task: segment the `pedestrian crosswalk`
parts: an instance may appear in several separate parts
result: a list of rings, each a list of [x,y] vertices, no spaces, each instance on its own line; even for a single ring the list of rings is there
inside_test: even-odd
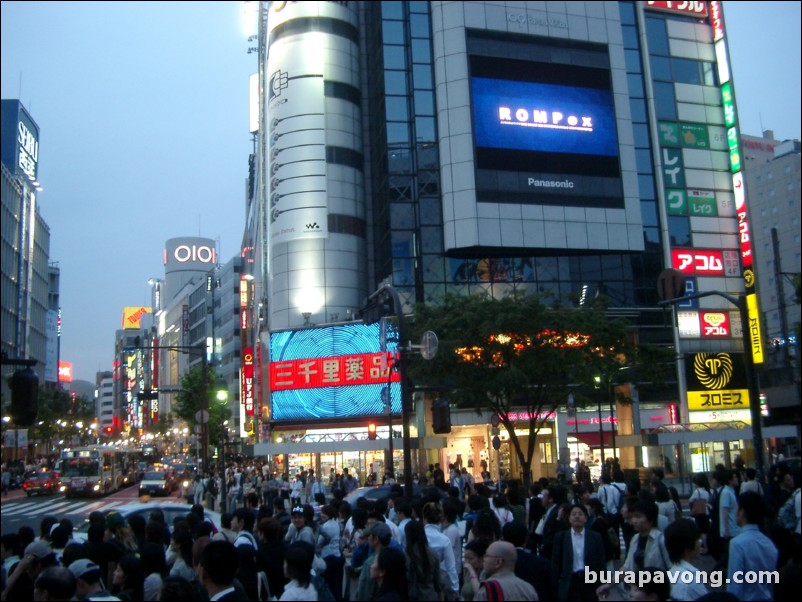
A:
[[[2,516],[5,518],[10,516],[27,517],[41,516],[51,514],[59,517],[76,515],[83,516],[87,515],[93,511],[99,510],[104,512],[127,502],[126,501],[94,500],[76,500],[54,499],[45,503],[40,500],[16,503],[4,503],[2,509]]]

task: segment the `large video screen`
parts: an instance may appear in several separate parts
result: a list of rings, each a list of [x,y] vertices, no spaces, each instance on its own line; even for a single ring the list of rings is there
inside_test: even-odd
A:
[[[393,414],[401,413],[400,382],[398,372],[391,370],[397,348],[397,333],[390,324],[383,335],[380,324],[367,325],[355,322],[336,326],[272,332],[270,338],[270,393],[272,408],[272,419],[276,422],[342,419],[383,415],[388,400]],[[381,338],[386,340],[386,353],[381,352]]]
[[[617,128],[609,69],[472,55],[470,59],[474,142],[477,172],[478,201],[577,205],[604,207],[623,207]]]

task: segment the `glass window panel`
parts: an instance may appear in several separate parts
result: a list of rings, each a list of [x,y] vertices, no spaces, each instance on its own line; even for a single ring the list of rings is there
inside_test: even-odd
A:
[[[654,54],[669,55],[669,45],[666,27],[665,20],[661,18],[647,18],[646,23],[649,53]]]
[[[631,114],[633,122],[647,123],[647,114],[646,105],[644,101],[639,99],[631,98],[630,103]]]
[[[414,206],[410,204],[405,204],[393,203],[390,208],[391,220],[391,227],[395,229],[411,229],[415,227],[414,211],[413,210]]]
[[[639,44],[637,30],[635,26],[624,25],[622,28],[622,31],[625,49],[639,49]]]
[[[410,13],[424,13],[428,14],[429,10],[429,2],[425,0],[415,0],[407,3],[409,7]]]
[[[403,95],[407,94],[406,73],[402,71],[385,71],[385,94],[394,94]]]
[[[619,9],[621,22],[628,25],[633,25],[636,23],[635,8],[633,2],[619,2]]]
[[[679,247],[691,246],[690,221],[688,217],[682,216],[668,216],[669,228],[669,233],[672,246]]]
[[[652,74],[652,78],[656,80],[671,81],[672,77],[671,61],[668,57],[650,56],[650,62]]]
[[[439,198],[426,198],[424,197],[419,200],[419,207],[420,221],[422,225],[440,225],[442,216]]]
[[[416,115],[434,115],[434,105],[433,94],[431,91],[421,90],[414,90],[414,101],[415,105],[414,110]]]
[[[381,3],[382,13],[383,18],[396,19],[403,19],[403,2],[389,0],[391,1],[385,1]]]
[[[388,167],[389,171],[395,174],[412,173],[412,160],[410,152],[405,149],[394,149],[389,151],[388,156]]]
[[[713,63],[705,62],[701,62],[702,70],[702,74],[704,85],[711,86],[718,86],[716,71]]]
[[[404,25],[402,21],[382,21],[383,41],[386,44],[403,44],[405,40],[404,35]]]
[[[637,74],[627,74],[627,78],[629,90],[629,96],[635,98],[645,98],[642,76]]]
[[[442,236],[442,230],[438,227],[423,227],[420,229],[421,235],[421,247],[423,253],[440,253],[443,251]]]
[[[387,123],[387,139],[389,145],[409,145],[409,129],[407,123]]]
[[[416,140],[424,142],[435,141],[435,123],[434,118],[428,117],[416,117],[415,121],[416,135]]]
[[[652,162],[651,151],[644,149],[635,149],[636,159],[636,163],[638,172],[644,174],[649,174],[653,173],[653,166]]]
[[[641,199],[655,199],[655,190],[654,181],[652,177],[647,175],[638,175],[639,190],[639,194]]]
[[[666,119],[677,120],[677,113],[674,86],[672,83],[662,82],[654,82],[653,84],[655,95],[655,104],[657,117],[661,119]]]
[[[413,67],[413,85],[414,89],[432,89],[432,69],[430,65],[426,64],[415,64]]]
[[[429,39],[413,39],[411,44],[412,50],[413,63],[431,63],[431,45]]]
[[[626,68],[627,72],[632,73],[641,73],[641,65],[640,52],[637,50],[625,50],[625,60]]]
[[[388,120],[397,121],[407,121],[409,118],[407,103],[407,97],[389,96],[385,98],[386,106],[386,114]]]
[[[639,148],[649,148],[650,146],[649,129],[644,123],[633,123],[633,130],[635,146]],[[652,173],[650,171],[645,173]]]
[[[387,69],[406,69],[406,64],[404,52],[404,47],[402,46],[385,45],[383,50],[384,58],[384,67]]]
[[[410,24],[411,36],[415,38],[427,38],[430,36],[429,19],[428,14],[410,14]]]
[[[660,246],[660,237],[658,228],[644,227],[643,229],[644,241],[648,251],[649,247]]]
[[[700,65],[698,61],[680,58],[672,58],[672,63],[674,80],[677,82],[692,84],[702,84]]]

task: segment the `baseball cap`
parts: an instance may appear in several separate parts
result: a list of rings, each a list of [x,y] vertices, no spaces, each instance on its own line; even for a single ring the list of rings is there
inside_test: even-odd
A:
[[[94,571],[100,572],[100,568],[99,565],[88,559],[79,559],[70,564],[68,568],[75,578],[79,579]]]
[[[123,516],[117,512],[110,512],[106,517],[105,521],[105,525],[107,529],[112,530],[122,527],[126,526],[126,522]]]
[[[37,561],[45,558],[54,552],[51,547],[46,541],[40,540],[36,540],[28,545],[25,549],[24,556],[33,556]]]
[[[291,515],[304,515],[304,508],[301,506],[295,506],[297,507],[293,507],[291,511]]]
[[[392,535],[392,532],[389,526],[382,522],[376,522],[371,528],[369,534],[374,536],[380,539],[390,539]]]

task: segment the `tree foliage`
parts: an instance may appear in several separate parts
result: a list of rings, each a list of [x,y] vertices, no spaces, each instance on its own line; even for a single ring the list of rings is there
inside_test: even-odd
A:
[[[69,392],[60,387],[39,387],[38,394],[38,414],[34,426],[29,429],[29,441],[38,441],[45,444],[49,452],[52,441],[62,440],[71,441],[74,435],[79,437],[81,445],[88,443],[90,438],[84,431],[94,420],[94,408],[92,402],[81,396],[73,398]],[[85,425],[83,430],[75,427],[76,422]],[[66,422],[68,426],[61,426],[61,422]]]
[[[181,378],[181,390],[177,395],[172,409],[174,414],[177,418],[186,422],[191,429],[199,424],[196,418],[197,412],[202,408],[202,401],[206,396],[207,402],[206,407],[209,412],[209,429],[210,444],[219,446],[223,422],[229,419],[230,415],[227,403],[221,403],[216,400],[214,393],[217,376],[215,370],[207,366],[205,370],[203,366],[194,366]]]
[[[447,297],[441,305],[419,305],[415,311],[415,329],[418,334],[430,329],[436,333],[440,341],[438,355],[431,361],[417,359],[412,362],[410,373],[415,384],[442,387],[457,405],[496,414],[507,431],[522,470],[522,477],[527,484],[531,478],[531,466],[538,433],[551,414],[566,405],[570,394],[596,387],[595,377],[601,376],[606,383],[619,383],[626,373],[620,369],[637,358],[627,323],[607,317],[604,301],[596,300],[581,308],[548,306],[538,296],[516,294],[500,299],[483,296]],[[524,446],[515,432],[515,424],[528,424],[529,435]]]

